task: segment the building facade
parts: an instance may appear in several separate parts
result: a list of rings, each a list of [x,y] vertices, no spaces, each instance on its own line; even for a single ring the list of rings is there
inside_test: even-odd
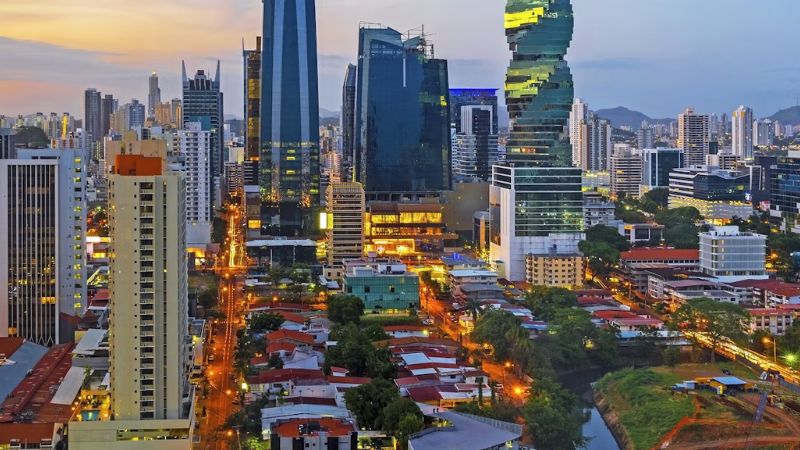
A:
[[[691,206],[697,208],[705,219],[712,221],[723,221],[734,217],[749,218],[754,210],[747,198],[747,193],[750,186],[749,173],[740,171],[723,170],[713,166],[694,166],[674,170],[670,175],[669,207],[674,208]]]
[[[618,197],[623,196],[637,198],[639,197],[643,176],[643,161],[639,152],[630,148],[630,146],[617,144],[610,163],[611,183],[611,190],[612,194]]]
[[[159,86],[158,77],[157,73],[153,72],[150,76],[148,80],[148,94],[147,117],[152,118],[156,117],[156,109],[161,103],[161,90]]]
[[[346,69],[344,81],[342,89],[342,99],[340,123],[342,143],[341,144],[341,181],[348,182],[354,180],[353,170],[355,155],[355,112],[357,67],[349,63]]]
[[[93,149],[96,144],[102,141],[104,134],[102,128],[102,96],[100,92],[93,88],[85,90],[84,99],[84,120],[83,125],[86,138],[89,144],[90,149]]]
[[[262,235],[297,236],[315,225],[310,209],[320,203],[319,105],[318,90],[316,15],[314,0],[264,0],[263,21],[263,39],[261,75],[261,151],[259,163],[259,181],[262,199],[261,212]]]
[[[195,77],[191,79],[187,77],[185,63],[182,63],[183,96],[181,110],[182,128],[186,128],[187,124],[197,122],[201,123],[201,129],[211,133],[211,147],[208,156],[210,176],[208,181],[212,204],[215,200],[214,195],[214,186],[222,175],[224,139],[223,129],[224,125],[223,96],[221,89],[220,64],[218,60],[215,76],[213,80],[204,70],[198,70]]]
[[[74,341],[74,318],[82,317],[87,308],[86,269],[86,178],[87,152],[82,149],[47,149],[37,150],[19,149],[16,159],[0,159],[0,228],[0,285],[9,287],[0,291],[0,337],[20,337],[41,345],[48,346]]]
[[[365,311],[376,312],[400,312],[419,309],[419,276],[415,273],[408,271],[406,265],[401,263],[397,260],[385,259],[368,258],[356,260],[348,260],[344,262],[345,272],[343,283],[343,290],[345,294],[359,297],[364,303]]]
[[[455,135],[453,147],[453,177],[458,181],[489,181],[491,177],[491,167],[499,162],[498,143],[498,136],[493,124],[497,120],[494,116],[492,105],[469,105],[461,107],[460,116],[461,122]]]
[[[732,114],[732,153],[739,156],[743,159],[752,159],[753,155],[753,111],[748,107],[741,105]]]
[[[610,159],[613,153],[612,134],[612,128],[610,122],[595,115],[591,115],[587,120],[582,122],[580,129],[580,134],[581,156],[580,155],[581,168],[586,171],[608,171],[610,166]]]
[[[530,254],[526,256],[526,276],[525,281],[529,284],[536,286],[542,286],[572,288],[583,285],[585,263],[585,259],[581,254],[563,255],[538,255]]]
[[[646,190],[669,187],[669,179],[670,173],[679,168],[683,168],[683,159],[682,150],[678,149],[664,148],[646,148],[641,150],[643,168],[642,169],[642,184]]]
[[[785,225],[794,226],[800,214],[800,151],[789,151],[787,157],[778,159],[774,165],[772,165],[769,171],[769,179],[770,187],[769,199],[770,215],[775,218],[781,220]]]
[[[589,113],[588,106],[581,98],[576,98],[572,106],[569,119],[570,139],[572,147],[572,157],[573,165],[579,167],[583,167],[582,158],[583,153],[582,130],[583,123],[589,119]]]
[[[211,202],[210,163],[210,156],[212,152],[212,132],[203,130],[200,122],[190,122],[177,132],[179,144],[178,151],[178,158],[182,165],[186,187],[185,209],[186,213],[186,237],[188,245],[204,247],[211,242],[211,226],[213,207]]]
[[[361,183],[347,182],[329,184],[326,195],[327,199],[326,205],[327,211],[327,263],[329,267],[342,267],[344,259],[357,259],[363,257],[364,234],[365,195]]]
[[[111,303],[109,338],[112,408],[114,420],[150,420],[185,419],[191,401],[187,367],[189,363],[188,348],[188,283],[186,250],[186,188],[183,175],[175,172],[163,173],[160,159],[131,155],[117,156],[116,172],[109,176],[109,226],[111,241],[109,284]]]
[[[768,275],[766,271],[766,236],[747,232],[741,232],[737,226],[729,226],[725,227],[717,227],[708,232],[700,233],[700,270],[718,281],[727,283],[741,281],[747,279],[767,279]]]
[[[357,72],[355,139],[357,157],[355,163],[356,181],[361,182],[369,196],[387,199],[408,195],[415,196],[450,190],[452,186],[449,92],[447,60],[433,58],[432,47],[424,33],[409,37],[391,28],[372,28],[365,26],[359,30],[359,62]]]
[[[708,115],[697,114],[693,108],[687,108],[678,118],[678,130],[677,147],[683,150],[685,167],[704,164],[705,160],[705,156],[709,153],[710,145],[709,120]]]

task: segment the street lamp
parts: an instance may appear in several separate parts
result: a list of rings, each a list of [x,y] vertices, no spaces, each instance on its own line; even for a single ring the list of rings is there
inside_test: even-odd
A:
[[[763,344],[767,345],[771,344],[773,347],[773,362],[777,364],[777,343],[775,339],[770,340],[769,338],[765,337],[761,340]]]

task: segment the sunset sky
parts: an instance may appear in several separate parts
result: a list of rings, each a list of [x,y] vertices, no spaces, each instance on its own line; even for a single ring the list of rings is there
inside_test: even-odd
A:
[[[655,117],[674,116],[689,104],[704,112],[732,111],[739,103],[751,105],[759,117],[798,103],[800,88],[800,0],[575,0],[576,32],[568,57],[574,74],[577,94],[595,108],[625,105]],[[212,69],[217,58],[221,59],[226,114],[242,115],[241,39],[251,48],[261,28],[261,4],[260,0],[0,0],[0,114],[26,114],[34,112],[67,111],[82,117],[82,92],[92,86],[128,102],[132,97],[146,102],[147,77],[153,69],[160,74],[163,100],[180,96],[180,59],[185,59],[190,73],[199,68]],[[450,84],[454,87],[501,87],[509,55],[502,27],[503,0],[317,0],[320,70],[320,105],[338,111],[344,66],[356,58],[358,21],[379,22],[403,31],[424,24],[436,47],[436,56],[450,60]]]

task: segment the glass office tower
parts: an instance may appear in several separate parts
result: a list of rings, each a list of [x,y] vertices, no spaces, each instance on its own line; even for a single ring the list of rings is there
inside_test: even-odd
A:
[[[564,58],[572,38],[574,22],[572,7],[569,0],[508,0],[505,16],[506,35],[513,56],[508,69],[505,90],[510,122],[510,137],[507,147],[507,157],[509,161],[564,167],[572,165],[571,148],[566,129],[574,96],[572,75]]]
[[[262,198],[262,234],[290,236],[302,234],[314,224],[309,210],[320,203],[319,118],[316,22],[314,0],[264,0],[261,93],[261,152],[259,164],[259,181]]]
[[[359,62],[357,72],[355,131],[356,161],[356,176],[369,195],[376,194],[384,196],[395,195],[434,193],[451,189],[451,164],[450,111],[448,105],[448,74],[447,61],[433,58],[433,49],[423,33],[416,35],[404,35],[394,29],[362,27],[359,34]]]

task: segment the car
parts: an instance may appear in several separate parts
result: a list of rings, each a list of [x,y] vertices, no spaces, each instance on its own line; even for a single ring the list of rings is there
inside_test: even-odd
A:
[[[422,322],[423,325],[434,325],[434,320],[431,318],[425,318],[427,319],[423,319]]]
[[[215,356],[213,354],[208,356],[208,360],[209,362],[213,362],[215,360]]]

